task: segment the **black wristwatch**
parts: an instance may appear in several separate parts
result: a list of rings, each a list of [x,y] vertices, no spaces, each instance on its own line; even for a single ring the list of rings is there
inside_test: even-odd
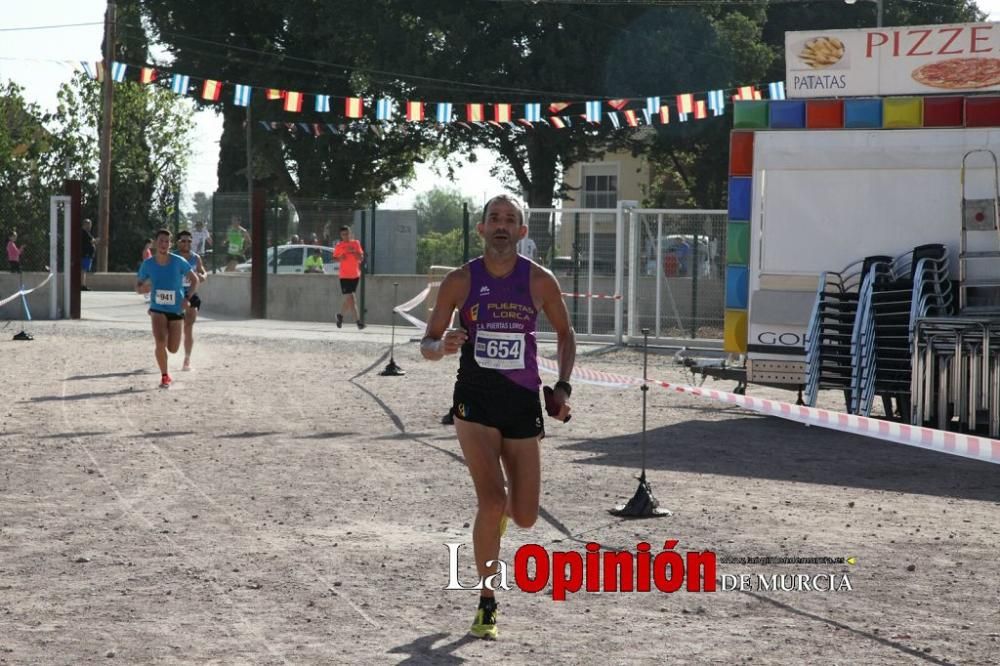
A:
[[[569,383],[565,381],[559,380],[554,384],[554,388],[562,389],[568,398],[571,397],[572,391],[572,387]]]

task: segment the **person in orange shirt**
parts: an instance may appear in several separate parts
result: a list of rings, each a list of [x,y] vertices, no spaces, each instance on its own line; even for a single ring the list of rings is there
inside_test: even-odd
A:
[[[340,240],[334,248],[333,257],[339,261],[339,276],[342,293],[344,297],[340,313],[336,313],[336,327],[341,328],[343,324],[344,313],[353,313],[358,329],[366,328],[359,313],[354,294],[357,289],[361,276],[361,265],[364,259],[364,253],[360,241],[352,239],[351,228],[345,225],[340,228]]]

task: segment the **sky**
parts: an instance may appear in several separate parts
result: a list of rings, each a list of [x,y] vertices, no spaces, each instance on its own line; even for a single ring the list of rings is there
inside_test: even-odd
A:
[[[25,89],[25,96],[45,109],[54,110],[58,85],[69,80],[81,61],[98,61],[102,59],[101,48],[106,0],[37,0],[33,3],[5,0],[0,18],[0,81],[13,80]],[[220,117],[206,109],[195,114],[197,128],[192,145],[189,176],[183,199],[188,208],[191,193],[198,191],[214,192],[216,184],[216,163],[222,124]],[[502,185],[488,174],[495,161],[488,151],[479,151],[477,163],[463,165],[457,171],[457,181],[451,185],[478,204],[484,203],[488,197],[503,190]],[[444,177],[435,173],[433,163],[417,165],[417,177],[404,191],[392,197],[383,205],[387,208],[410,208],[416,196],[443,184]],[[1000,0],[978,0],[979,7],[990,14],[990,19],[1000,21]],[[81,24],[58,29],[24,30],[30,27]]]

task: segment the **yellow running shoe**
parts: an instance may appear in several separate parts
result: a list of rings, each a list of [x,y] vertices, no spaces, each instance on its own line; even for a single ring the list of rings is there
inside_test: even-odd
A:
[[[499,526],[499,536],[502,538],[506,533],[509,521],[509,518],[506,513],[503,513],[501,519]]]
[[[474,622],[470,629],[470,633],[476,637],[488,640],[496,640],[498,636],[498,632],[496,623],[497,611],[497,604],[487,607],[478,607]]]

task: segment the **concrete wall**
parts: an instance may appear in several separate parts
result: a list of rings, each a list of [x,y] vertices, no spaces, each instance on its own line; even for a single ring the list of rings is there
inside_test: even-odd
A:
[[[268,275],[267,318],[274,319],[300,321],[333,322],[342,302],[339,279],[332,275],[283,274]],[[422,275],[377,275],[364,277],[364,286],[366,311],[364,318],[368,324],[391,324],[392,307],[417,295],[427,286],[427,277]],[[198,289],[204,303],[202,309],[206,314],[240,318],[250,318],[250,273],[216,273]],[[426,321],[427,311],[418,307],[412,314]],[[394,300],[393,282],[398,282],[398,300]],[[359,304],[361,291],[359,286],[358,296]],[[401,324],[402,320],[397,318],[396,323]]]
[[[63,309],[61,275],[57,274],[42,288],[26,296],[32,319],[40,320],[50,319],[50,294],[52,289],[56,289],[59,297],[57,302],[60,315]],[[18,274],[7,273],[0,273],[0,301],[17,293],[21,287]],[[17,297],[7,304],[0,307],[0,320],[21,320],[24,316],[21,298]],[[21,277],[25,289],[29,289],[45,280],[47,273],[39,272],[25,272]]]

